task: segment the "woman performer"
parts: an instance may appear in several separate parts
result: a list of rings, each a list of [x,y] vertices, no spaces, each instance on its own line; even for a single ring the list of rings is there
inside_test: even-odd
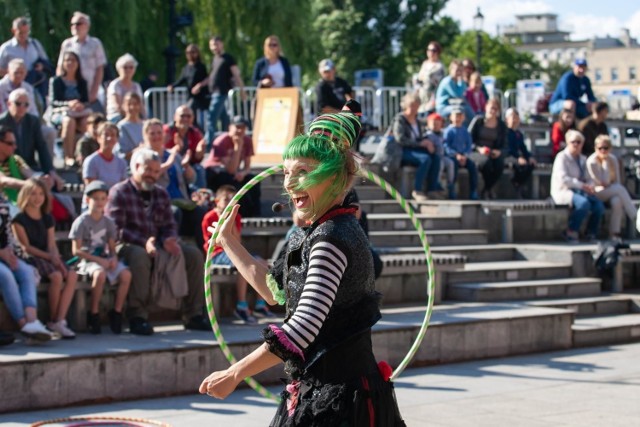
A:
[[[271,324],[263,332],[265,343],[248,356],[225,370],[212,373],[200,385],[200,392],[218,398],[227,397],[243,379],[263,371],[284,361],[288,384],[282,394],[282,401],[270,426],[404,426],[396,403],[393,385],[389,380],[391,368],[382,361],[383,370],[379,368],[372,351],[371,328],[380,318],[379,303],[380,295],[375,291],[373,263],[366,237],[354,215],[356,207],[342,203],[358,169],[350,148],[360,131],[360,105],[350,100],[341,113],[321,115],[312,122],[308,135],[297,136],[286,147],[284,153],[284,187],[300,217],[310,225],[293,233],[286,250],[269,272],[242,247],[234,225],[239,206],[235,206],[221,228],[215,244],[222,246],[238,270],[269,304],[286,304],[285,324],[279,326]]]

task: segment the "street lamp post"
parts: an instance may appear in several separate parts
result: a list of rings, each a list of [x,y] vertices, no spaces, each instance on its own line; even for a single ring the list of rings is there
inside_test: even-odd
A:
[[[474,29],[476,33],[476,67],[478,72],[481,73],[481,55],[482,43],[481,34],[483,26],[484,21],[484,17],[480,10],[478,6],[477,12],[473,17]]]

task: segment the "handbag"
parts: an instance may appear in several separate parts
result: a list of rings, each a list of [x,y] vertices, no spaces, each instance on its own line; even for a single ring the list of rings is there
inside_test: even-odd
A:
[[[382,137],[378,144],[376,151],[370,163],[379,164],[385,173],[392,173],[398,170],[400,167],[402,159],[402,146],[396,142],[391,132],[391,127],[389,127]]]

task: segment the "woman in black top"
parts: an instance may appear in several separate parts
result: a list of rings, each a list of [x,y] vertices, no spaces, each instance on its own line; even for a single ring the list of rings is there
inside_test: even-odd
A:
[[[187,104],[195,113],[194,124],[198,123],[202,124],[204,111],[207,111],[209,104],[209,94],[206,86],[194,94],[191,89],[198,83],[207,78],[208,74],[205,66],[201,60],[200,53],[198,46],[194,44],[189,44],[185,51],[187,62],[182,69],[178,80],[167,86],[168,92],[172,92],[174,87],[187,86],[189,100]]]
[[[469,126],[469,132],[472,138],[474,145],[474,152],[471,157],[478,167],[482,174],[484,181],[484,188],[482,191],[481,197],[485,199],[494,199],[497,197],[492,187],[499,181],[504,169],[504,158],[503,151],[506,145],[507,127],[500,117],[500,105],[498,99],[492,98],[487,103],[485,107],[485,116],[475,116]]]

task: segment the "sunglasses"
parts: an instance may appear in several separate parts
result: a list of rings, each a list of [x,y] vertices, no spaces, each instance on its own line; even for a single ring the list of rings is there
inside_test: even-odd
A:
[[[596,148],[598,149],[596,150],[603,151],[609,151],[611,147],[609,146],[601,146]]]
[[[276,43],[271,43],[267,46],[272,47],[277,47],[280,45]]]
[[[86,24],[83,22],[71,22],[71,24],[69,24],[73,27],[74,26],[81,26]]]
[[[435,48],[428,48],[427,51],[434,52],[439,52],[439,49]]]
[[[10,141],[4,140],[0,140],[0,142],[1,142],[6,145],[11,146],[17,146],[16,141]]]
[[[189,118],[193,117],[192,114],[181,114],[180,117],[183,118]]]
[[[132,65],[127,65],[123,66],[123,69],[132,69],[136,68]]]
[[[29,102],[25,102],[15,101],[14,104],[18,107],[29,107]]]

